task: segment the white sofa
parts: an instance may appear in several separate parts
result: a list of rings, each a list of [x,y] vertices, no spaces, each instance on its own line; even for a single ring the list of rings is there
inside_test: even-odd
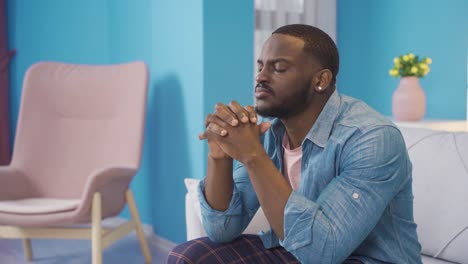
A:
[[[414,211],[419,239],[422,247],[423,264],[455,263],[468,263],[468,133],[446,132],[420,128],[401,128],[413,166]],[[200,207],[197,194],[197,187],[199,180],[186,178],[185,183],[188,191],[186,197],[186,211],[187,239],[189,240],[206,235],[201,223]],[[256,234],[261,230],[268,230],[268,223],[260,208],[256,215],[244,233]]]

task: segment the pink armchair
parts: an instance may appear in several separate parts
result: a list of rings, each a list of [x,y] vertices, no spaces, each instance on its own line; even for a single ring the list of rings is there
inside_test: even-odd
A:
[[[146,263],[151,261],[151,255],[142,230],[139,215],[129,185],[138,170],[141,161],[146,105],[148,75],[146,65],[142,62],[114,65],[78,65],[49,62],[43,62],[34,65],[26,72],[24,83],[16,136],[11,164],[0,168],[0,238],[22,238],[26,260],[32,260],[32,254],[30,238],[59,238],[92,239],[92,264],[102,264],[102,250],[110,245],[135,228]],[[108,217],[118,215],[127,202],[132,216],[130,221],[112,230],[104,229],[101,225],[101,220]],[[84,223],[91,223],[91,228],[78,228],[69,226]]]

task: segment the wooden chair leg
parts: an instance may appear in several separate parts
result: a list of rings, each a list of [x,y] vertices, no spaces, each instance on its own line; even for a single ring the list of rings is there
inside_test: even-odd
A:
[[[32,261],[32,253],[31,240],[28,238],[24,238],[22,239],[23,245],[24,254],[26,261]]]
[[[133,195],[130,189],[128,189],[125,194],[126,200],[130,211],[134,222],[135,222],[136,231],[137,235],[143,255],[145,259],[145,263],[152,263],[152,256],[151,254],[143,231],[141,222],[139,214],[134,200]]]
[[[101,194],[97,192],[93,195],[92,210],[92,225],[91,229],[92,243],[92,264],[102,264],[102,229],[101,222],[102,218],[101,203]]]

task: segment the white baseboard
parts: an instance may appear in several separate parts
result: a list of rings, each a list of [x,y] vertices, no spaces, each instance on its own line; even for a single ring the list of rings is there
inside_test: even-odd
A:
[[[157,249],[157,250],[165,255],[167,255],[177,244],[165,238],[155,234],[153,229],[151,225],[147,224],[143,224],[142,227],[144,232],[147,237],[149,243]]]
[[[155,234],[152,226],[148,224],[142,223],[142,228],[145,235],[148,241],[151,245],[152,246],[157,249],[157,251],[165,255],[166,256],[177,244],[163,237],[159,236]],[[127,221],[126,219],[119,217],[114,217],[112,218],[106,219],[104,223],[105,223],[110,226],[115,227]],[[128,235],[136,235],[135,231],[133,231]]]
[[[177,244],[160,236],[153,234],[152,239],[149,240],[149,244],[150,242],[157,250],[161,252],[165,255],[167,255]]]

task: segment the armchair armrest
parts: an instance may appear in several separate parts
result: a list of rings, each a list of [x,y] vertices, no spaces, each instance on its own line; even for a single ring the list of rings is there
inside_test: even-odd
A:
[[[94,193],[99,192],[102,196],[102,214],[103,218],[116,215],[121,211],[125,203],[125,192],[134,176],[137,172],[136,168],[111,167],[113,168],[106,168],[92,173],[85,185],[85,188],[81,200],[82,202],[78,209],[77,217],[82,220],[89,221],[91,212],[91,206]]]

